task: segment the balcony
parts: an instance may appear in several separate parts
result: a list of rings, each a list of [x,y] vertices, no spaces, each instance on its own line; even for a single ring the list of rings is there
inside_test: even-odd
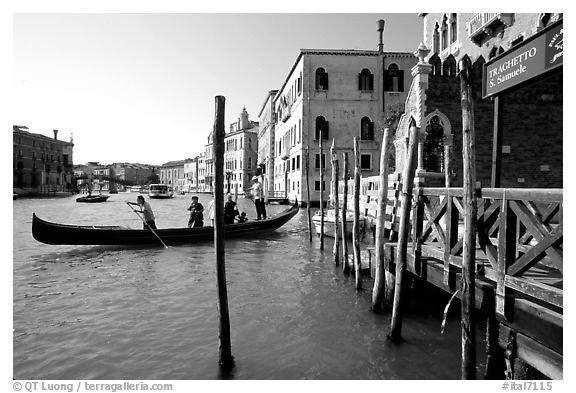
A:
[[[481,44],[485,37],[494,37],[497,28],[501,26],[508,27],[512,25],[513,21],[513,13],[477,13],[471,20],[467,22],[468,38],[479,46]]]
[[[282,160],[286,160],[289,159],[290,153],[289,155],[290,149],[288,148],[284,148],[281,152],[280,157]]]

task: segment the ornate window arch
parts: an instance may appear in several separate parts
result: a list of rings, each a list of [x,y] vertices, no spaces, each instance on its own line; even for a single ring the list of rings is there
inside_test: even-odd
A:
[[[425,123],[426,137],[424,143],[424,161],[423,165],[425,170],[429,172],[443,172],[445,167],[444,158],[444,147],[445,137],[451,135],[451,125],[449,120],[442,112],[435,110],[426,116],[424,122]]]
[[[448,19],[447,15],[444,15],[442,20],[440,32],[441,34],[441,50],[445,50],[448,46],[448,36],[449,30],[448,23]]]

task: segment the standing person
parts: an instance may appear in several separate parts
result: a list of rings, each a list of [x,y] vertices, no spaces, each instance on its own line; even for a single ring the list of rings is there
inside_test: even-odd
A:
[[[236,204],[232,199],[232,195],[231,194],[227,194],[227,202],[225,203],[224,210],[224,223],[227,224],[233,224],[235,221],[235,217],[239,215]]]
[[[150,228],[153,229],[157,229],[155,222],[155,217],[151,207],[149,203],[145,201],[145,199],[142,195],[138,195],[136,203],[132,202],[126,202],[130,205],[135,205],[140,207],[140,211],[134,210],[138,213],[142,213],[145,223],[143,223],[143,228],[146,229]]]
[[[263,190],[262,185],[259,181],[259,176],[253,176],[252,179],[253,183],[252,190],[252,196],[254,200],[255,205],[257,214],[257,220],[266,219],[266,211],[264,201]]]
[[[202,204],[198,202],[198,196],[192,196],[192,202],[187,210],[190,211],[190,217],[188,223],[188,228],[199,227],[203,227],[203,216],[204,208]]]

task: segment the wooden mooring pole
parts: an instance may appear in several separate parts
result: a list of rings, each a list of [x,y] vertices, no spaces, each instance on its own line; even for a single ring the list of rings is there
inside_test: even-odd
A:
[[[234,361],[231,351],[230,326],[225,267],[224,221],[224,146],[225,126],[224,122],[225,104],[225,97],[221,96],[216,96],[216,109],[214,129],[214,138],[213,142],[215,178],[214,195],[214,207],[215,211],[214,226],[214,241],[216,261],[218,297],[218,306],[220,313],[219,319],[220,329],[220,354],[219,363],[222,369],[229,370],[234,367]]]
[[[410,129],[406,162],[402,176],[402,194],[400,220],[396,256],[396,264],[395,285],[391,325],[391,329],[388,337],[394,342],[399,342],[401,339],[401,335],[403,311],[403,296],[404,286],[403,277],[406,270],[407,260],[407,249],[409,229],[410,212],[412,203],[412,193],[416,166],[419,129],[413,125]]]
[[[323,133],[321,131],[319,141],[319,172],[320,170],[319,179],[319,191],[320,213],[320,242],[319,249],[322,250],[324,249],[324,201],[323,197],[324,191],[324,177],[323,175],[325,162],[323,152]]]
[[[339,166],[337,156],[335,149],[335,143],[334,139],[332,140],[331,151],[332,181],[332,194],[334,205],[334,243],[333,252],[334,264],[339,265],[340,238],[339,233],[339,207],[338,186]]]
[[[309,168],[309,153],[307,149],[305,158],[306,180],[306,190],[307,198],[306,202],[307,210],[308,230],[309,234],[309,241],[312,242],[313,240],[312,227],[311,212],[311,208],[310,203],[311,205],[310,197]]]
[[[461,290],[462,290],[461,312],[462,344],[462,379],[476,379],[476,341],[474,312],[475,306],[475,262],[477,203],[475,193],[476,184],[475,169],[475,148],[474,113],[471,80],[471,64],[463,59],[460,63],[460,79],[463,137],[463,194],[464,224]]]
[[[359,238],[360,234],[360,226],[359,221],[360,209],[359,205],[360,193],[360,152],[358,138],[354,137],[355,170],[354,185],[354,209],[353,232],[353,251],[354,259],[355,281],[355,286],[357,290],[362,290],[362,278],[361,259]]]
[[[380,176],[378,198],[377,220],[376,227],[376,242],[375,246],[376,256],[376,268],[372,299],[372,311],[377,312],[383,312],[385,309],[385,260],[384,249],[386,241],[385,232],[385,224],[388,189],[388,173],[389,169],[388,165],[389,157],[391,132],[389,128],[385,128],[384,133],[381,151],[380,166]]]
[[[348,152],[343,152],[343,194],[342,208],[341,212],[342,222],[341,229],[342,227],[342,256],[343,272],[346,276],[350,274],[350,266],[348,258],[348,252],[347,233],[346,235],[347,227],[347,212],[348,190]]]

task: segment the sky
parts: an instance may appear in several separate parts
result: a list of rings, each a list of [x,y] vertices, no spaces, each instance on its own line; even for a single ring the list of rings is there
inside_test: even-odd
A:
[[[252,120],[256,120],[269,90],[280,88],[298,55],[300,49],[378,49],[377,20],[385,19],[384,44],[385,51],[413,52],[422,40],[422,22],[417,13],[336,13],[330,14],[308,13],[225,13],[209,14],[187,13],[138,13],[137,9],[130,13],[91,12],[75,13],[51,12],[15,12],[13,16],[13,71],[12,124],[27,126],[29,131],[53,137],[53,129],[59,129],[58,138],[67,141],[74,137],[73,163],[78,164],[95,161],[105,164],[116,162],[135,162],[160,165],[168,161],[194,157],[203,150],[214,123],[215,97],[222,94],[226,99],[225,121],[227,129],[245,106]]]

